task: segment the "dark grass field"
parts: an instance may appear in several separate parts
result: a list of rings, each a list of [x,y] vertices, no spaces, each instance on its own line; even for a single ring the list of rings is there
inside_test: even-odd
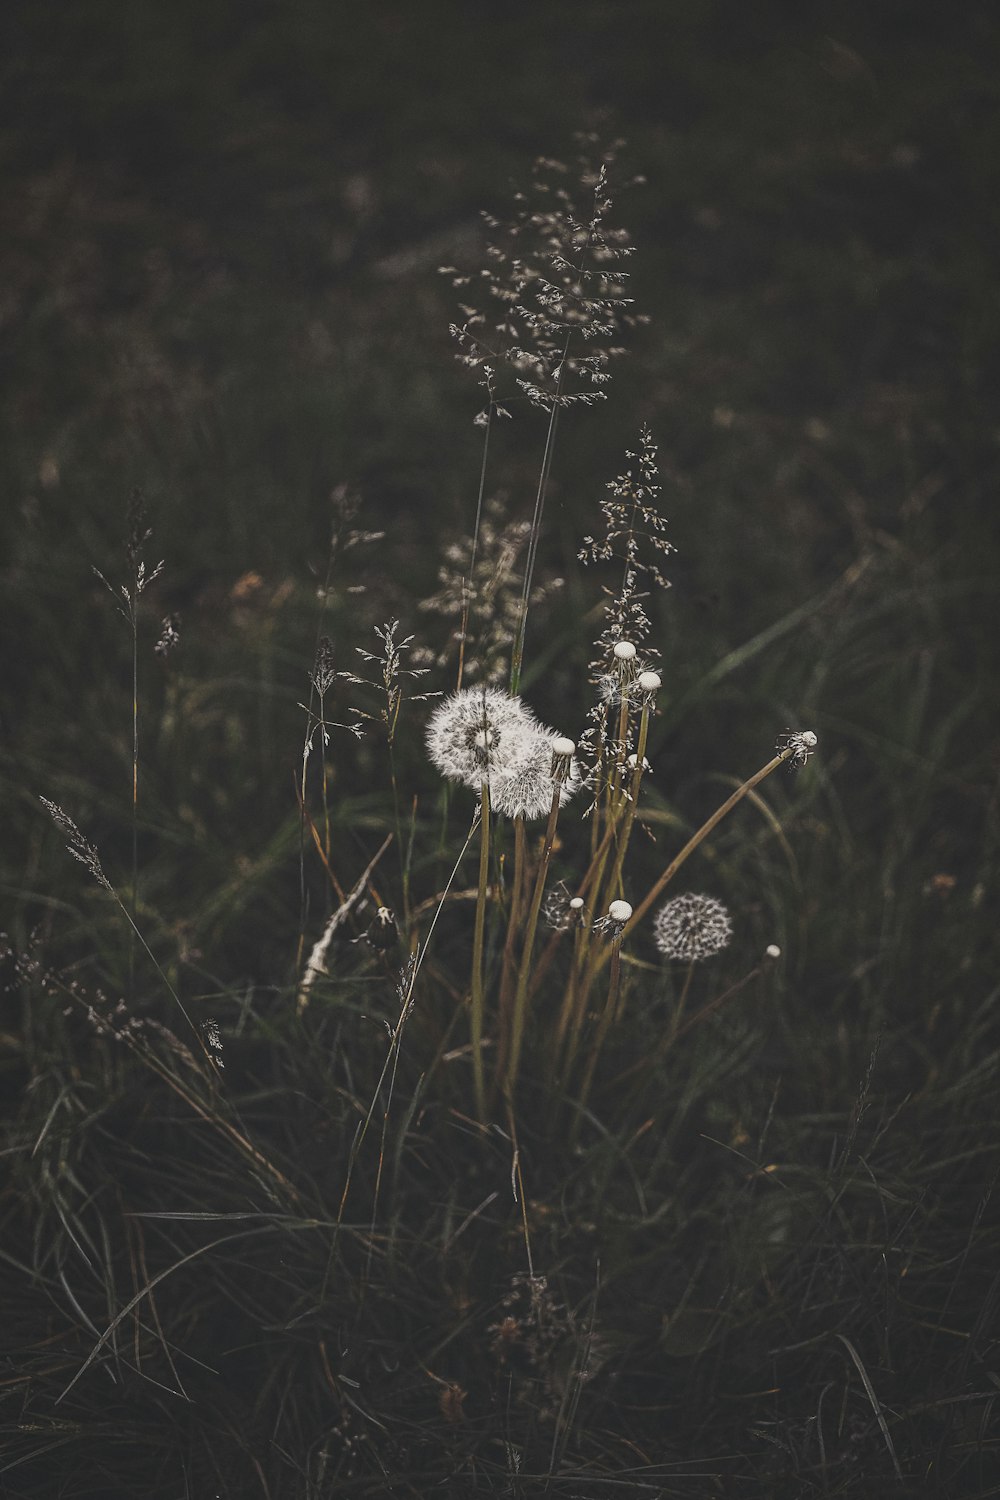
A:
[[[20,1497],[631,1496],[768,1498],[1000,1495],[1000,1137],[997,919],[1000,21],[990,5],[621,3],[125,4],[18,2],[3,15],[0,480],[3,969],[0,1425],[3,1492]],[[816,757],[764,784],[693,856],[682,884],[726,901],[735,938],[691,983],[691,1015],[744,978],[771,942],[782,957],[669,1048],[638,1095],[614,1080],[658,1048],[683,976],[665,974],[646,934],[629,946],[627,1022],[612,1034],[583,1121],[551,1093],[542,986],[514,1120],[475,1121],[465,1008],[474,902],[445,907],[399,1050],[389,1048],[402,958],[358,943],[372,906],[352,914],[305,1009],[295,1002],[304,958],[338,900],[296,802],[311,669],[321,628],[346,670],[390,618],[426,652],[446,651],[449,623],[426,609],[447,547],[472,531],[481,451],[476,382],[454,359],[455,292],[437,267],[482,264],[481,207],[504,213],[536,156],[572,157],[579,130],[623,140],[613,215],[632,232],[638,327],[601,405],[562,415],[537,568],[564,583],[529,617],[524,695],[548,722],[580,732],[605,576],[575,556],[645,423],[658,446],[672,588],[648,601],[664,684],[649,744],[653,771],[628,873],[637,892],[789,727],[816,730]],[[139,608],[138,946],[120,906],[72,860],[37,797],[53,799],[80,827],[130,910],[132,839],[132,637],[95,571],[126,580],[126,506],[138,486],[149,510],[148,564],[166,561]],[[360,742],[335,730],[328,752],[329,866],[347,891],[396,825],[385,740],[374,725]],[[409,878],[414,908],[440,894],[468,829],[469,794],[444,798],[423,746],[427,704],[404,703],[393,750],[400,804],[415,828]],[[525,402],[495,438],[490,482],[511,520],[530,517],[546,427]],[[206,1082],[177,1005],[219,1028],[225,1070]],[[373,877],[382,900],[402,907],[401,855],[391,847]],[[374,540],[330,553],[346,496]],[[379,708],[376,694],[338,689],[331,716]],[[166,659],[153,651],[164,615],[179,617],[180,645]],[[570,880],[581,834],[574,823],[554,864]],[[450,690],[453,662],[408,689]],[[308,814],[326,837],[314,778]],[[455,888],[476,886],[472,851]]]

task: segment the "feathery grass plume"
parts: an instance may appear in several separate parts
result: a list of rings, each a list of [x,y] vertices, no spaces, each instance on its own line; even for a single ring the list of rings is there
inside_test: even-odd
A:
[[[399,619],[393,619],[380,626],[374,626],[374,633],[382,644],[381,652],[372,652],[360,647],[355,647],[356,653],[366,662],[376,664],[380,669],[375,681],[346,670],[341,670],[335,675],[357,686],[375,687],[381,691],[385,701],[376,715],[361,709],[354,710],[365,719],[382,723],[390,748],[394,742],[398,718],[404,696],[410,701],[419,702],[440,696],[439,692],[403,694],[403,679],[424,677],[430,669],[423,666],[405,667],[403,663],[404,653],[409,653],[415,636],[411,635],[398,640]]]
[[[448,642],[443,649],[414,648],[413,660],[423,666],[444,668],[452,658],[456,642],[463,659],[463,673],[475,681],[498,685],[506,676],[520,608],[520,578],[518,569],[531,535],[530,523],[522,519],[504,520],[505,497],[493,496],[484,503],[478,535],[447,544],[439,567],[437,591],[418,606],[422,611],[455,623]],[[534,583],[529,604],[535,610],[563,586],[563,579],[557,577]]]
[[[320,787],[324,829],[322,851],[328,866],[330,855],[330,820],[327,789],[326,751],[330,742],[330,731],[335,728],[345,730],[359,740],[363,735],[363,726],[360,717],[346,722],[327,718],[326,699],[338,676],[334,668],[334,647],[326,634],[319,636],[312,668],[309,673],[311,689],[309,703],[298,703],[306,715],[301,764],[300,814],[303,836],[307,816],[307,795],[308,765],[317,740],[320,747]],[[300,951],[304,928],[304,869],[300,859],[300,882],[303,905],[303,930],[300,934]],[[318,710],[314,706],[318,698]],[[349,709],[354,714],[359,710]]]
[[[485,485],[490,431],[494,415],[511,415],[498,401],[497,372],[510,373],[519,396],[548,413],[549,420],[539,475],[511,657],[510,692],[519,690],[527,619],[532,593],[536,554],[552,462],[558,413],[573,405],[589,406],[604,398],[610,360],[624,351],[615,340],[628,322],[634,322],[623,263],[633,251],[626,231],[610,226],[609,172],[622,142],[616,142],[599,152],[595,136],[579,135],[580,154],[574,187],[568,166],[548,158],[537,159],[529,192],[517,194],[513,219],[508,224],[486,213],[483,220],[494,237],[487,247],[487,266],[479,273],[491,311],[466,303],[460,304],[465,322],[451,325],[462,363],[477,372],[488,401],[474,420],[485,429],[475,533],[478,537]],[[444,266],[456,287],[468,287],[475,278]]]
[[[511,414],[496,402],[524,398],[545,409],[602,399],[611,361],[625,352],[618,341],[624,329],[649,320],[633,312],[623,263],[634,253],[627,231],[608,222],[612,204],[609,181],[623,143],[618,140],[601,147],[596,135],[578,135],[581,151],[572,165],[547,157],[536,158],[527,190],[516,192],[512,217],[506,221],[486,212],[481,215],[487,231],[486,264],[477,274],[463,273],[448,265],[439,269],[465,297],[481,296],[479,306],[463,300],[459,305],[463,321],[450,325],[461,363],[477,373],[487,393],[487,407],[476,416],[477,425],[486,425],[491,410]],[[578,335],[582,345],[567,353],[566,336]]]
[[[67,841],[66,847],[71,856],[84,866],[92,877],[112,898],[128,924],[131,932],[143,948],[191,1030],[199,1041],[205,1059],[211,1063],[212,1058],[201,1033],[192,1020],[180,997],[144,938],[129,909],[103,870],[96,847],[86,839],[76,824],[58,804],[42,795],[38,799]]]
[[[604,610],[604,627],[596,645],[599,651],[595,665],[600,669],[618,641],[646,642],[651,626],[644,602],[649,596],[648,585],[663,589],[671,587],[659,562],[676,549],[665,535],[667,522],[659,507],[661,491],[656,445],[647,426],[640,429],[638,450],[625,450],[631,466],[606,485],[607,495],[598,502],[605,522],[603,537],[585,536],[577,557],[586,565],[619,562],[623,571],[618,589],[602,588],[607,600]]]
[[[589,668],[597,696],[588,716],[590,721],[581,739],[581,753],[588,765],[594,800],[591,811],[596,811],[629,751],[629,711],[642,704],[638,697],[627,707],[625,701],[641,673],[654,670],[658,653],[647,643],[652,627],[645,603],[652,587],[666,589],[671,585],[660,567],[662,559],[675,549],[665,535],[666,520],[659,508],[661,491],[656,446],[647,427],[640,429],[638,449],[625,451],[630,466],[605,486],[607,493],[599,502],[604,522],[604,536],[587,535],[577,555],[585,566],[614,563],[621,566],[620,582],[614,588],[602,585],[605,600],[603,624]],[[591,837],[595,848],[598,834],[596,818]],[[618,723],[613,728],[612,711],[618,710]],[[618,648],[632,647],[623,657]]]
[[[176,613],[172,613],[163,617],[161,623],[161,633],[154,648],[154,652],[163,658],[170,657],[180,644],[180,616]]]
[[[726,947],[732,938],[732,922],[726,907],[719,901],[707,895],[686,893],[669,900],[657,913],[653,924],[655,944],[665,958],[696,962],[713,955]]]
[[[83,835],[76,824],[60,806],[44,796],[40,796],[39,800],[59,829],[67,839],[67,848],[72,857],[84,866],[95,880],[107,891],[113,893],[112,885],[103,871],[97,850]]]

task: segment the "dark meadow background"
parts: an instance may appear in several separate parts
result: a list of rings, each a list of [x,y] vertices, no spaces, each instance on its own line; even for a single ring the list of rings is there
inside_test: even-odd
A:
[[[635,302],[651,323],[634,334],[602,406],[565,414],[539,565],[567,582],[529,629],[527,695],[553,723],[578,724],[589,643],[578,624],[598,589],[573,558],[643,422],[659,445],[673,589],[652,604],[669,699],[656,734],[656,783],[694,816],[718,794],[705,771],[749,775],[785,726],[815,728],[821,745],[789,832],[799,867],[794,883],[747,848],[728,861],[751,938],[787,949],[786,996],[806,1017],[800,1049],[782,1057],[797,1108],[848,1111],[876,1047],[875,1084],[897,1101],[941,1084],[954,1120],[982,1145],[973,1167],[948,1169],[953,1222],[971,1223],[1000,1161],[996,1118],[997,544],[1000,154],[1000,19],[993,5],[699,0],[306,3],[13,0],[0,20],[0,161],[2,165],[0,479],[2,879],[6,925],[16,949],[40,933],[50,957],[116,980],[123,948],[114,914],[65,857],[36,797],[59,801],[120,871],[129,861],[130,671],[127,636],[92,568],[121,577],[127,496],[141,486],[154,528],[146,556],[167,561],[144,624],[141,867],[158,949],[217,987],[285,982],[298,914],[296,771],[335,493],[346,485],[383,541],[353,553],[334,588],[328,620],[342,666],[376,623],[399,615],[404,632],[441,632],[417,608],[435,586],[442,545],[471,528],[479,461],[478,394],[447,333],[457,297],[437,267],[481,263],[480,208],[503,214],[538,154],[572,159],[577,130],[624,140],[613,218],[632,232]],[[385,805],[373,750],[344,746],[335,782],[344,869],[359,869],[375,847]],[[513,515],[529,515],[545,422],[525,409],[498,436],[495,476]],[[993,1358],[995,1226],[966,1295],[977,1360]],[[38,1070],[16,1004],[2,1030],[9,1106]],[[166,666],[148,650],[167,611],[180,615],[182,645]],[[434,787],[416,734],[400,751],[408,785]]]

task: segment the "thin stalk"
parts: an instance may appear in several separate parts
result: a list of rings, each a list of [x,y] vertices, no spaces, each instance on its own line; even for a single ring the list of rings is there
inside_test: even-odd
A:
[[[609,893],[613,896],[619,890],[624,859],[630,839],[636,813],[639,793],[644,767],[645,753],[647,745],[650,713],[650,702],[643,703],[639,732],[635,766],[616,856],[608,886]]]
[[[138,717],[138,631],[137,627],[138,595],[138,577],[133,579],[133,589],[129,612],[132,640],[132,798],[131,821],[131,860],[130,917],[128,991],[129,1002],[133,1001],[135,990],[135,935],[138,911],[137,897],[138,891],[138,756],[139,740]]]
[[[527,558],[512,652],[510,690],[512,697],[519,692],[528,611],[539,537],[554,449],[555,434],[563,384],[566,360],[571,336],[570,332],[566,338],[560,362],[556,388],[552,403],[530,532]]]
[[[479,881],[475,922],[471,980],[471,1039],[476,1105],[481,1124],[486,1122],[486,1090],[482,1048],[484,1013],[484,993],[483,960],[486,904],[488,887],[490,841],[490,806],[488,781],[484,776],[481,789]]]
[[[588,1100],[597,1062],[618,1007],[621,984],[621,947],[624,934],[624,929],[613,938],[610,949],[611,966],[607,999],[601,1015],[576,1102],[577,1110],[574,1137]]]
[[[529,982],[535,937],[555,835],[560,802],[561,788],[557,787],[553,794],[544,841],[526,926],[515,1000],[509,1052],[504,1080],[504,1094],[512,1100],[515,1090],[529,995]]]
[[[324,851],[329,861],[330,855],[330,819],[328,799],[325,717],[325,695],[320,694],[320,751],[321,773],[321,794],[324,828]]]
[[[497,1071],[503,1072],[511,1034],[511,1008],[514,1001],[516,940],[520,930],[522,910],[527,882],[528,863],[525,821],[523,817],[514,817],[515,845],[514,871],[511,887],[511,900],[503,955],[499,1005],[500,1027],[500,1051]]]
[[[460,690],[462,686],[465,652],[472,593],[475,580],[475,567],[480,529],[482,509],[484,499],[490,436],[495,403],[491,395],[487,407],[486,418],[475,522],[469,569],[469,577],[463,593],[463,604],[460,629],[459,656],[456,685],[456,690]]]

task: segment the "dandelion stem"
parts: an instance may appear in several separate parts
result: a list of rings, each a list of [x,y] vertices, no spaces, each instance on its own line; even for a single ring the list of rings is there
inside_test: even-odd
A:
[[[608,996],[598,1024],[582,1081],[575,1101],[577,1109],[574,1135],[585,1110],[592,1084],[597,1062],[612,1022],[618,1010],[621,981],[621,946],[624,933],[623,929],[614,936],[610,946],[610,969]]]
[[[484,775],[481,789],[479,878],[474,935],[471,981],[471,1031],[472,1057],[477,1111],[481,1122],[485,1124],[486,1110],[485,1074],[482,1051],[484,1016],[484,991],[483,960],[486,904],[488,888],[490,842],[490,806],[488,782]]]
[[[538,921],[555,834],[560,802],[560,788],[557,787],[553,795],[544,841],[526,926],[514,1008],[510,1045],[504,1079],[504,1092],[508,1099],[512,1099],[515,1091],[529,995],[529,984],[532,957]]]
[[[515,978],[515,946],[521,923],[521,916],[527,879],[527,859],[525,818],[517,815],[514,819],[515,845],[514,869],[511,887],[511,901],[504,947],[499,1007],[501,1034],[498,1069],[502,1074],[511,1034],[511,1011]]]
[[[623,863],[630,839],[637,808],[638,796],[643,773],[648,734],[650,711],[650,702],[643,703],[636,755],[636,764],[634,770],[616,855],[608,887],[609,892],[613,895],[619,893]]]

